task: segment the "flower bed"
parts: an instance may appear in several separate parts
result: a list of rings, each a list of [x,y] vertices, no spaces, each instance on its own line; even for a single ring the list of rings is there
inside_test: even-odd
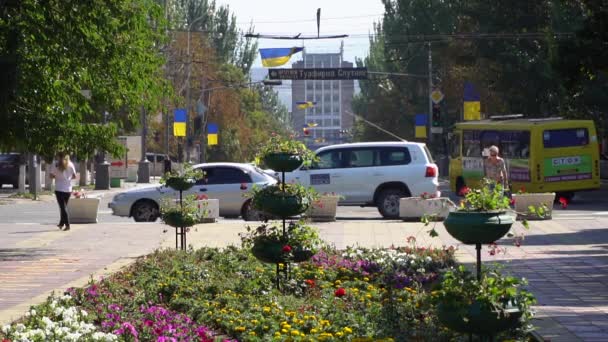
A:
[[[431,289],[437,282],[443,271],[454,265],[453,249],[426,249],[413,246],[393,249],[348,249],[344,251],[324,250],[316,254],[310,261],[291,266],[291,280],[286,283],[287,290],[282,292],[274,288],[275,266],[258,262],[247,249],[229,248],[222,250],[205,248],[190,252],[163,250],[140,259],[131,267],[111,277],[91,284],[87,288],[67,290],[71,296],[60,304],[71,312],[89,312],[81,318],[86,324],[95,324],[86,333],[99,335],[100,340],[139,341],[225,341],[231,339],[242,341],[348,341],[459,340],[461,336],[442,328],[438,322]],[[38,311],[22,321],[23,327],[11,326],[6,329],[9,338],[15,339],[14,331],[21,329],[23,333],[46,328],[42,316],[54,311],[44,310],[54,298],[33,309]]]

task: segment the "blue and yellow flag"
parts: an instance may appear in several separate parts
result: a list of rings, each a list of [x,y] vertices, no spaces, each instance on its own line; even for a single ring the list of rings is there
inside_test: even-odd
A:
[[[464,114],[464,121],[475,120],[481,120],[480,103],[480,96],[472,83],[465,82],[464,87],[464,91],[463,102],[464,106],[463,110]]]
[[[303,51],[303,47],[294,47],[292,48],[267,48],[259,50],[261,55],[262,63],[264,67],[275,67],[283,65],[287,63],[290,59],[293,54]]]
[[[415,138],[427,138],[427,131],[428,115],[426,114],[416,114],[415,117]]]
[[[304,109],[308,108],[313,107],[317,104],[316,103],[315,101],[297,101],[296,104],[298,109]]]
[[[180,108],[176,108],[174,111],[174,121],[173,132],[174,136],[178,137],[182,137],[186,136],[186,132],[187,126],[186,127],[187,117],[187,113],[186,109]]]
[[[207,143],[209,147],[210,146],[217,145],[218,143],[218,131],[219,133],[218,125],[214,123],[208,123],[207,128],[208,137],[207,135],[208,141]]]

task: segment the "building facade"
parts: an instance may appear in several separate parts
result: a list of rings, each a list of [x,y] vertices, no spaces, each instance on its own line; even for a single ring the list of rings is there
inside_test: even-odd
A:
[[[345,112],[352,112],[351,105],[354,93],[354,80],[304,80],[302,81],[292,81],[292,121],[296,132],[303,133],[304,126],[308,131],[308,135],[300,134],[309,147],[315,147],[350,141],[354,121],[354,117]],[[303,51],[303,59],[292,64],[292,68],[353,68],[353,63],[344,61],[342,49],[339,53],[307,53]],[[306,101],[316,102],[314,106],[304,109],[299,109],[297,103]]]

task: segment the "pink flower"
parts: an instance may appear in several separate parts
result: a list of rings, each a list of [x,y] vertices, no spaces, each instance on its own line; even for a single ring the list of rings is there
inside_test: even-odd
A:
[[[199,200],[207,200],[208,198],[208,196],[204,194],[201,194],[197,195],[196,199]]]
[[[566,209],[568,205],[568,200],[566,198],[562,197],[559,198],[559,202],[564,210],[565,209]]]
[[[284,245],[286,246],[283,246],[282,251],[284,253],[290,253],[292,251],[292,247],[288,245]]]

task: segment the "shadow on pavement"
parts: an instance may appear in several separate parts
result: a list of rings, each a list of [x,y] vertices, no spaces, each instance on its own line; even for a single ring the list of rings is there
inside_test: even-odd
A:
[[[599,245],[608,244],[608,228],[596,228],[594,229],[586,229],[570,233],[545,234],[533,235],[526,235],[522,244],[527,245],[547,246],[552,245]],[[514,239],[502,239],[501,244],[509,245],[514,243]]]
[[[35,260],[44,257],[56,255],[55,251],[47,249],[31,248],[0,248],[0,261],[16,261]]]

